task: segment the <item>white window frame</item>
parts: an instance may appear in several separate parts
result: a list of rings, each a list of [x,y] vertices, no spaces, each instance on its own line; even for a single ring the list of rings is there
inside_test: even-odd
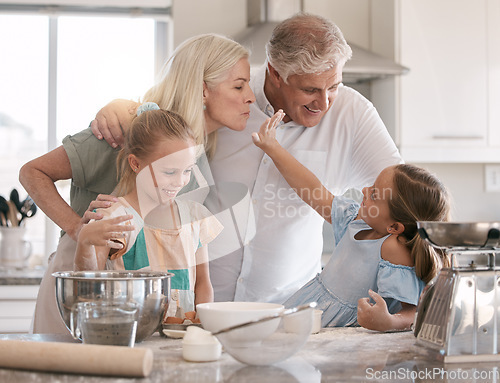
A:
[[[48,109],[47,151],[51,151],[58,146],[57,133],[57,65],[58,51],[57,47],[58,27],[58,17],[64,15],[122,17],[129,15],[134,18],[139,17],[153,18],[155,22],[155,50],[154,54],[155,66],[155,75],[158,74],[164,63],[173,51],[173,21],[171,17],[171,6],[145,8],[141,7],[133,7],[134,3],[141,5],[169,5],[171,0],[126,1],[124,7],[110,6],[90,6],[70,5],[79,1],[60,0],[56,2],[62,5],[47,5],[33,4],[29,1],[12,1],[5,3],[0,1],[0,13],[45,14],[49,17],[49,48]],[[61,229],[46,216],[45,235],[45,255],[50,254],[57,246],[56,239]],[[116,0],[108,3],[116,4]]]

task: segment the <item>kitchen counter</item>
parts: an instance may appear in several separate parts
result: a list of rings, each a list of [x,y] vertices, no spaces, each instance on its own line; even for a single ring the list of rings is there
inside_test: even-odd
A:
[[[47,383],[56,381],[60,383],[71,382],[107,382],[111,383],[138,382],[150,383],[157,382],[239,382],[243,381],[262,382],[319,382],[323,381],[340,382],[474,382],[478,383],[500,381],[500,372],[496,363],[474,363],[444,364],[428,354],[427,350],[415,344],[415,338],[411,332],[389,333],[377,333],[361,328],[335,328],[322,330],[319,334],[311,335],[308,341],[300,351],[286,361],[270,366],[249,366],[236,361],[228,353],[223,353],[221,359],[215,362],[203,363],[191,363],[183,360],[181,340],[162,337],[156,334],[135,346],[153,349],[154,357],[153,371],[149,377],[142,379],[135,379],[76,375],[0,369],[0,382],[27,382]],[[30,335],[0,335],[0,339],[21,339],[29,341],[73,341],[70,336]]]
[[[0,285],[40,285],[43,276],[45,272],[45,268],[36,268],[32,269],[28,268],[20,269],[22,268],[10,268],[0,267]]]

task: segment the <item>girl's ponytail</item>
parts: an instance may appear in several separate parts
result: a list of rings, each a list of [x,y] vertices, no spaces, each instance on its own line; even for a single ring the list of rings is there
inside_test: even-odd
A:
[[[402,164],[395,167],[394,178],[394,190],[393,197],[389,202],[389,208],[393,219],[403,224],[405,229],[402,235],[405,239],[415,266],[416,275],[426,283],[430,281],[439,271],[443,267],[449,267],[450,263],[448,257],[443,251],[434,248],[421,238],[417,230],[417,221],[447,221],[449,216],[449,201],[448,194],[443,184],[434,176],[422,168],[406,164]]]
[[[408,244],[410,246],[411,256],[414,261],[415,272],[418,277],[427,283],[435,277],[442,267],[449,267],[450,265],[447,254],[439,249],[435,249],[417,234],[414,237]]]

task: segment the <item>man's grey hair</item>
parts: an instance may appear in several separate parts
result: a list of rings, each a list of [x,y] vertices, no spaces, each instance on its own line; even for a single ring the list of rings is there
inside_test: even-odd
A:
[[[331,69],[337,65],[343,65],[352,57],[352,51],[339,28],[331,21],[320,16],[303,13],[299,13],[285,20],[276,26],[269,41],[266,45],[266,54],[268,63],[277,71],[286,83],[289,76],[296,74],[310,74],[321,73]]]

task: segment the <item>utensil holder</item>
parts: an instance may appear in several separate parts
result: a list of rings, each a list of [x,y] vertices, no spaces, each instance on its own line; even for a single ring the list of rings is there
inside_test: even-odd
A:
[[[26,232],[26,227],[22,226],[17,227],[0,227],[1,238],[0,241],[0,265],[8,268],[13,267],[11,268],[26,267],[28,259],[31,255],[32,251],[32,243],[24,239]]]

